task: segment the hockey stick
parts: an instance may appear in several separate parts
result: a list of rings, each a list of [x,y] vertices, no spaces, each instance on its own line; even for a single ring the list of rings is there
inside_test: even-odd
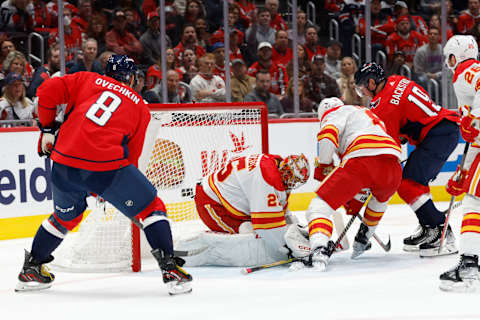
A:
[[[448,223],[451,211],[452,211],[453,205],[455,200],[455,196],[452,195],[450,201],[448,209],[446,214],[445,221],[440,240],[438,252],[439,253],[441,252],[443,245],[445,234],[448,227]],[[459,169],[460,173],[462,171],[464,166],[466,155],[468,151],[470,144],[469,142],[466,142],[462,156],[462,158]],[[459,180],[460,176],[460,174],[458,178]]]
[[[332,244],[332,241],[329,241],[329,243],[328,247],[329,251],[328,255],[331,256],[338,246],[342,240],[353,223],[355,219],[358,215],[358,213],[354,215],[353,215],[343,230],[338,237],[336,241]]]
[[[385,244],[374,232],[372,236],[382,248],[383,249],[387,252],[389,252],[391,249],[391,243],[390,234],[388,237],[388,242]],[[360,215],[357,215],[361,222],[362,223],[366,225],[365,221],[363,219]]]
[[[296,258],[288,258],[290,259],[278,261],[273,263],[262,265],[254,267],[245,268],[241,270],[241,273],[246,275],[247,274],[261,270],[277,266],[288,264],[293,262],[300,261],[300,259]]]

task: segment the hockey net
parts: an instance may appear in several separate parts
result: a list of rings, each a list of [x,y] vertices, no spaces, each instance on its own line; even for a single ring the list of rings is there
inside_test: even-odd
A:
[[[152,117],[146,135],[142,154],[139,160],[139,168],[156,188],[167,209],[167,215],[171,223],[174,242],[186,238],[194,236],[205,228],[198,216],[194,201],[195,184],[203,177],[220,168],[231,158],[255,153],[268,153],[268,143],[267,110],[263,103],[220,103],[218,104],[160,104],[150,105]],[[78,231],[70,233],[54,253],[55,259],[52,265],[58,269],[75,272],[109,272],[130,270],[137,271],[141,269],[142,256],[149,256],[150,249],[142,232],[126,217],[108,203],[100,203],[88,198],[90,212],[80,225]]]

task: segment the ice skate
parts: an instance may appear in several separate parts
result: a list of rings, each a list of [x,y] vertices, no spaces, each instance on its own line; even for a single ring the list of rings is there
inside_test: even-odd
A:
[[[440,289],[444,291],[463,292],[472,292],[480,290],[480,283],[478,271],[478,256],[472,255],[463,254],[460,256],[460,260],[457,266],[452,269],[447,271],[440,275],[441,284],[440,285]]]
[[[51,287],[52,283],[54,280],[54,275],[48,272],[48,268],[43,265],[50,262],[54,259],[52,255],[47,261],[41,262],[35,261],[31,254],[25,249],[25,257],[24,264],[20,273],[18,276],[19,281],[15,289],[15,292],[32,291],[43,290]]]
[[[414,234],[408,237],[403,240],[404,245],[403,250],[407,252],[414,252],[419,251],[419,248],[420,244],[424,243],[426,239],[427,234],[426,233],[426,227],[421,225],[420,224],[414,232]]]
[[[446,255],[453,254],[457,254],[458,250],[455,243],[455,238],[452,231],[450,226],[448,226],[445,235],[441,251],[439,252],[440,245],[440,241],[444,225],[440,225],[435,227],[426,227],[427,239],[425,242],[420,245],[420,249],[419,254],[422,257],[430,257]]]
[[[369,227],[362,223],[358,231],[353,244],[353,251],[351,256],[351,260],[356,258],[371,248],[371,243],[369,240],[368,234],[367,234],[369,231]]]
[[[320,247],[315,248],[312,252],[309,257],[310,266],[316,271],[322,271],[320,272],[326,271],[326,267],[327,267],[331,252],[328,248],[324,246],[320,246]]]
[[[163,252],[159,249],[154,249],[156,250],[152,250],[152,254],[157,260],[162,271],[163,281],[167,284],[168,290],[170,295],[175,295],[179,294],[188,293],[192,291],[191,284],[192,279],[191,275],[181,268],[185,262],[182,258],[170,256],[165,256]]]

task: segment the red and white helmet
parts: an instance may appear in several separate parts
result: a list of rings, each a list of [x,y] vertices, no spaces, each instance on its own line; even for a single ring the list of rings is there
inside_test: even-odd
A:
[[[344,104],[342,100],[336,97],[332,97],[330,98],[326,98],[321,101],[318,106],[318,118],[321,122],[321,120],[325,112],[331,109],[335,108]]]
[[[310,169],[308,161],[304,155],[300,154],[301,155],[290,155],[281,161],[279,165],[279,169],[282,180],[288,192],[289,190],[295,189],[303,185],[308,180],[310,173]]]
[[[468,59],[477,59],[478,55],[478,45],[474,37],[470,35],[455,35],[448,40],[443,50],[443,54],[445,57],[445,62],[448,67],[453,71],[459,63]],[[449,66],[448,61],[451,55],[455,57],[457,63],[453,66]]]

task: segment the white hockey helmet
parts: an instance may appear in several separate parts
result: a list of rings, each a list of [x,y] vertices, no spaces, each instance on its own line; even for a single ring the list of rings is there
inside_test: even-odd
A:
[[[478,55],[478,45],[474,37],[470,35],[455,35],[448,40],[443,50],[443,54],[445,58],[445,63],[453,72],[459,63],[468,59],[477,59]],[[448,62],[451,55],[455,57],[457,63],[453,66],[449,66]]]
[[[279,171],[283,182],[285,186],[287,191],[297,188],[304,184],[308,179],[310,174],[310,170],[308,161],[306,157],[302,154],[298,155],[290,155],[285,158],[280,162],[279,167]]]
[[[326,98],[321,101],[318,106],[318,119],[321,120],[325,112],[336,107],[344,105],[343,101],[340,99],[336,97],[332,97],[330,98]]]

